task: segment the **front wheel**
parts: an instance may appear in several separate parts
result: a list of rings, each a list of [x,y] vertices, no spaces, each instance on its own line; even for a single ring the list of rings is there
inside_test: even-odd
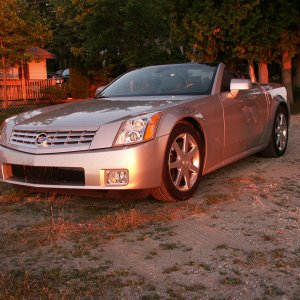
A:
[[[261,153],[262,156],[267,157],[278,157],[282,156],[285,152],[287,147],[288,141],[288,115],[287,110],[283,107],[279,107],[275,115],[272,131],[268,146]]]
[[[161,186],[152,190],[152,196],[158,200],[167,201],[185,200],[191,197],[198,188],[202,173],[203,163],[202,139],[199,133],[191,126],[187,124],[177,124],[175,127],[170,136],[166,149],[164,160],[162,179]]]

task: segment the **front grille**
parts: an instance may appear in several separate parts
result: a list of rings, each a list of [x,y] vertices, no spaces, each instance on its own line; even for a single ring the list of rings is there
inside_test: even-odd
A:
[[[20,181],[28,183],[38,184],[55,185],[85,185],[84,174],[83,168],[78,168],[46,167],[26,166],[20,165],[6,165],[7,168],[10,168],[10,175],[7,179],[16,181]]]
[[[20,145],[27,147],[31,147],[31,148],[39,146],[48,147],[56,147],[75,146],[90,145],[96,133],[96,131],[43,131],[21,130],[13,130],[12,137],[11,135],[10,142],[11,144]],[[39,140],[39,136],[43,138],[43,140]]]

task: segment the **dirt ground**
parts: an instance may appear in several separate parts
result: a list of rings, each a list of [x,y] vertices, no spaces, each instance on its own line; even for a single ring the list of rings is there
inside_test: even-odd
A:
[[[286,155],[277,159],[268,159],[255,155],[204,177],[196,194],[187,201],[175,203],[160,203],[150,198],[138,200],[110,199],[47,194],[34,194],[2,184],[0,200],[0,299],[164,299],[300,299],[300,114],[291,117],[290,138]]]

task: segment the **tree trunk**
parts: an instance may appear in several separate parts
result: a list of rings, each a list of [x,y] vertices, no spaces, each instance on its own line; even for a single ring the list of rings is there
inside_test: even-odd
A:
[[[294,78],[294,85],[296,88],[300,88],[300,56],[298,56],[295,60],[295,68],[296,70]]]
[[[5,58],[6,57],[2,56],[2,63],[4,74],[4,79],[3,77],[4,85],[3,84],[4,92],[3,94],[4,96],[4,102],[3,100],[2,106],[3,108],[7,108],[8,106],[7,88],[7,70],[5,62]]]
[[[23,99],[26,103],[27,101],[26,85],[25,79],[24,64],[25,63],[22,63],[21,70],[22,74],[21,75],[21,79],[22,93]]]
[[[249,73],[250,79],[252,83],[256,83],[257,81],[255,72],[254,65],[249,63]]]
[[[269,82],[268,65],[265,63],[259,63],[259,82],[262,83],[267,83]]]
[[[282,84],[286,87],[287,91],[287,95],[288,103],[290,104],[294,103],[293,92],[292,73],[292,61],[290,56],[289,55],[288,51],[286,51],[282,54],[281,61],[281,66],[282,80]]]

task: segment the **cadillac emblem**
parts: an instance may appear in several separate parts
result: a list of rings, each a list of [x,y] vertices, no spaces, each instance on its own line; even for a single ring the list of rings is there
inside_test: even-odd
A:
[[[43,147],[47,146],[47,141],[48,135],[45,133],[40,133],[36,138],[36,144],[40,146],[45,146]]]

